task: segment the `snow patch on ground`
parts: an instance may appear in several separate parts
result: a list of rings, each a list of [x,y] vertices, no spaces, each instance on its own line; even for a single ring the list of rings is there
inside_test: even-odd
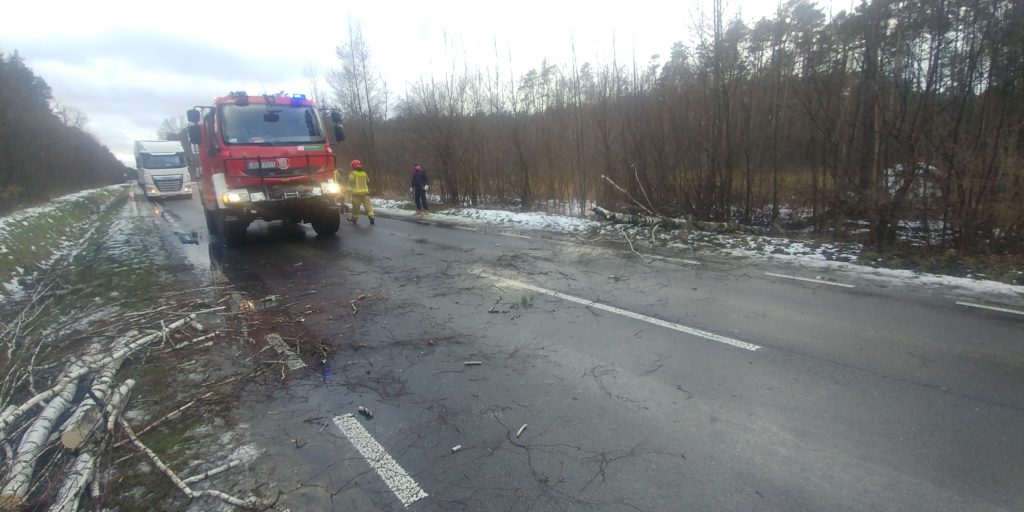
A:
[[[258,458],[265,450],[256,446],[254,443],[240,446],[228,456],[227,460],[228,464],[237,461],[242,465],[250,464]]]
[[[699,247],[719,251],[730,256],[782,262],[834,272],[845,272],[870,279],[900,282],[935,287],[955,288],[975,293],[1024,298],[1024,286],[967,277],[959,277],[905,270],[879,268],[855,263],[863,252],[863,245],[856,243],[830,243],[764,236],[720,234],[707,232],[678,230],[670,232],[655,232],[656,244],[670,248],[689,251]],[[621,240],[625,234],[635,241],[650,237],[651,229],[618,224],[609,224],[577,217],[531,212],[526,213],[468,208],[453,208],[433,214],[430,218],[452,217],[480,223],[517,226],[570,234],[591,233]],[[384,210],[409,211],[412,207],[410,202],[381,199],[374,199],[374,206]]]
[[[54,199],[44,205],[17,211],[5,217],[0,217],[0,257],[8,263],[19,261],[10,251],[22,251],[22,261],[26,252],[34,255],[40,259],[32,263],[30,271],[18,266],[6,269],[9,273],[3,277],[6,281],[0,281],[0,303],[10,299],[19,300],[25,298],[26,293],[22,285],[26,279],[31,279],[36,272],[52,267],[56,262],[72,258],[81,249],[82,241],[88,239],[95,231],[95,225],[86,233],[76,232],[74,226],[55,225],[63,219],[61,210],[71,211],[76,207],[76,202],[89,200],[90,196],[101,193],[124,188],[121,184],[113,186],[81,191]],[[34,243],[26,242],[26,234],[39,238],[44,232],[49,238],[44,246],[38,246]],[[34,233],[28,230],[36,229]]]
[[[513,226],[530,229],[540,229],[564,233],[580,233],[599,228],[603,225],[594,221],[577,217],[537,212],[514,212],[502,210],[496,210],[469,208],[452,208],[432,212],[431,218],[443,219],[447,217],[454,217],[483,223]],[[373,199],[374,207],[383,210],[390,210],[409,211],[414,208],[410,202],[384,199]]]
[[[499,210],[469,209],[446,209],[437,214],[441,215],[459,217],[494,224],[507,224],[530,228],[541,229],[566,233],[579,233],[599,228],[601,224],[597,222],[580,218],[535,212],[511,212]]]
[[[751,251],[732,249],[726,249],[722,252],[735,256],[751,258],[761,258],[790,263],[805,267],[834,272],[844,272],[868,279],[924,285],[930,287],[955,288],[974,293],[1012,297],[1024,297],[1024,287],[1001,282],[918,272],[909,270],[878,268],[841,261],[830,261],[811,255],[767,254]]]
[[[39,215],[51,212],[67,203],[81,199],[100,191],[123,188],[127,185],[122,184],[118,184],[100,188],[81,191],[52,199],[45,205],[18,210],[5,217],[0,217],[0,233],[6,231],[11,225],[20,223],[23,226],[29,226],[28,220],[33,218]]]

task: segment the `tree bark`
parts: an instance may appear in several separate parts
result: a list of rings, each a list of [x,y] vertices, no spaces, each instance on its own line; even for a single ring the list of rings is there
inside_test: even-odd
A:
[[[89,452],[83,452],[76,460],[64,484],[58,493],[56,500],[49,510],[51,512],[74,512],[78,510],[80,497],[86,487],[94,477],[95,467],[95,460]]]

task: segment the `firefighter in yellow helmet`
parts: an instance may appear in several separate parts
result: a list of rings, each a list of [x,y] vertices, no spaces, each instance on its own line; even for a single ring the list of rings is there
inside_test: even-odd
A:
[[[352,199],[352,204],[350,222],[357,224],[360,210],[360,206],[364,207],[368,218],[371,225],[375,223],[375,216],[369,192],[369,180],[367,174],[362,169],[362,164],[360,160],[353,160],[351,163],[351,171],[349,174],[349,183]]]

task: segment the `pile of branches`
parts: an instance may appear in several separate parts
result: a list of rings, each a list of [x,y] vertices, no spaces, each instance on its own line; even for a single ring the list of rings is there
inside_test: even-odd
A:
[[[627,213],[611,211],[595,204],[590,210],[600,218],[616,224],[626,224],[641,227],[661,228],[671,230],[697,230],[718,233],[734,233],[739,232],[751,234],[766,234],[767,230],[760,228],[725,222],[699,221],[689,216],[674,218],[658,214],[637,178],[638,185],[646,201],[641,201],[615,182],[609,177],[602,175],[603,180],[616,191],[628,198],[633,208],[637,213]]]
[[[273,508],[274,504],[254,497],[242,499],[214,490],[194,490],[189,485],[228,468],[217,468],[189,478],[181,478],[141,441],[124,416],[136,381],[117,377],[128,361],[141,366],[152,351],[174,351],[198,344],[219,334],[206,332],[197,315],[224,308],[197,309],[197,303],[172,302],[146,312],[125,312],[114,306],[98,306],[99,311],[83,311],[61,325],[41,329],[33,324],[54,311],[53,302],[65,292],[57,281],[40,284],[13,315],[7,310],[9,321],[0,324],[0,363],[7,373],[0,386],[0,510],[27,510],[76,511],[87,493],[95,501],[103,496],[100,460],[110,457],[115,447],[129,445],[142,454],[189,498],[211,497],[236,506],[251,509]],[[83,317],[104,316],[103,326],[82,333]],[[150,424],[145,431],[181,412],[183,407]]]

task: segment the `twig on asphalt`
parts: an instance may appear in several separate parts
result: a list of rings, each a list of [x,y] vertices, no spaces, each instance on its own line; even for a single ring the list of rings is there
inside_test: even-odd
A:
[[[637,251],[635,249],[632,242],[627,234],[624,233],[623,235],[628,243],[631,251],[642,259],[645,263],[649,263],[654,260],[649,260],[643,255]]]

